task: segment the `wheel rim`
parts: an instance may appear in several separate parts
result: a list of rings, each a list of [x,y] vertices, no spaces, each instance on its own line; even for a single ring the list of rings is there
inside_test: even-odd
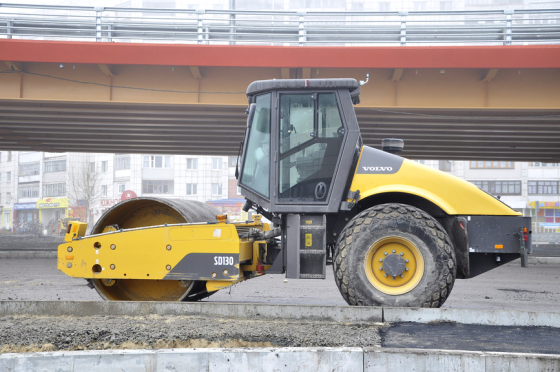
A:
[[[421,252],[417,246],[407,239],[401,237],[393,236],[381,239],[372,244],[367,253],[365,259],[364,266],[366,274],[371,284],[378,290],[386,294],[393,295],[400,295],[409,292],[417,286],[424,274],[424,260]]]

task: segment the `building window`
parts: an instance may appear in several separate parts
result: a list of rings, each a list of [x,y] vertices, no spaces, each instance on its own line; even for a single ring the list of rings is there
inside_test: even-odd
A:
[[[213,183],[212,186],[212,195],[222,195],[222,184],[220,183]]]
[[[189,195],[197,195],[197,184],[195,183],[187,183],[186,186],[186,194]]]
[[[513,169],[514,167],[514,162],[500,161],[471,161],[470,164],[470,168],[473,169],[497,169],[495,168]]]
[[[446,171],[451,171],[451,161],[439,161],[439,170]]]
[[[119,184],[118,187],[118,192],[122,194],[123,193],[125,192],[125,186],[127,185],[123,184]]]
[[[220,158],[212,158],[212,169],[214,170],[218,170],[222,169],[222,159]]]
[[[102,173],[107,173],[108,169],[108,161],[102,161]]]
[[[11,192],[7,192],[6,197],[6,202],[7,204],[11,204],[12,202],[12,197]]]
[[[53,161],[45,162],[44,165],[44,173],[59,172],[67,171],[66,170],[66,160],[60,160],[58,161]]]
[[[493,195],[521,195],[521,181],[516,181],[500,180],[498,181],[469,181],[481,189]]]
[[[9,163],[12,159],[12,151],[8,151],[7,154],[7,160]]]
[[[0,152],[0,162],[2,162],[2,152]]]
[[[102,185],[101,188],[101,196],[102,196],[106,197],[107,195],[107,189],[108,189],[107,185]]]
[[[439,10],[441,11],[445,11],[452,10],[452,1],[440,1],[439,6]]]
[[[130,169],[130,156],[116,156],[114,162],[115,170],[119,170]]]
[[[143,168],[171,168],[171,156],[152,156],[147,155],[143,156]]]
[[[58,184],[44,184],[43,187],[43,197],[53,197],[64,196],[65,194],[65,185],[64,183],[60,183]]]
[[[37,184],[33,185],[20,185],[18,189],[18,197],[21,198],[38,198],[39,196],[39,186],[40,185]]]
[[[364,4],[363,2],[357,3],[358,2],[353,2],[351,7],[351,11],[356,12],[363,12],[364,10]]]
[[[379,11],[382,12],[386,12],[390,11],[390,2],[380,2],[379,5]]]
[[[238,157],[236,156],[231,156],[230,159],[230,166],[236,166],[237,164]]]
[[[187,158],[187,169],[195,170],[198,169],[198,159],[196,158]]]
[[[142,183],[142,192],[150,194],[174,194],[174,180],[143,180]]]
[[[19,173],[18,173],[20,177],[26,176],[30,176],[39,175],[40,173],[40,164],[41,163],[37,162],[36,163],[20,164],[19,167]]]
[[[2,181],[2,173],[0,173],[0,184]]]
[[[414,1],[413,5],[414,7],[414,11],[422,11],[426,10],[426,2],[422,1]]]
[[[529,166],[536,167],[556,167],[560,166],[560,163],[545,163],[537,162],[533,162],[529,164],[531,165]]]
[[[6,175],[7,183],[11,183],[11,172],[7,172],[7,177]]]
[[[559,193],[558,192],[559,181],[528,181],[528,194],[542,194],[546,195],[547,194],[551,194],[555,195]]]
[[[89,165],[89,173],[95,173],[95,162],[90,162]]]

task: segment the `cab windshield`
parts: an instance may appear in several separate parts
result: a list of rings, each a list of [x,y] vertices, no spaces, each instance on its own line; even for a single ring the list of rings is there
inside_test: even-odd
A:
[[[243,185],[268,198],[269,194],[270,166],[270,128],[271,106],[271,93],[261,95],[256,97],[256,108],[253,116],[248,128],[248,135],[243,167],[240,182]]]

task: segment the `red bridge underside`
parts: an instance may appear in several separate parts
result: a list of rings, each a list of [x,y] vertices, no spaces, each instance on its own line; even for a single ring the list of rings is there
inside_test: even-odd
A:
[[[349,47],[336,46],[320,47],[252,46],[242,45],[203,45],[90,42],[16,40],[0,40],[0,60],[18,62],[42,62],[65,63],[104,64],[196,66],[265,67],[275,67],[298,68],[304,67],[325,68],[560,68],[560,45],[500,46],[459,46]]]

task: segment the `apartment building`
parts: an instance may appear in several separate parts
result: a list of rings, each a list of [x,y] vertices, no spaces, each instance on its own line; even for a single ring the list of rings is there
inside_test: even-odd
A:
[[[11,227],[12,223],[14,207],[14,200],[17,200],[17,183],[15,179],[16,175],[17,156],[17,152],[8,151],[0,152],[0,228],[7,229]]]

